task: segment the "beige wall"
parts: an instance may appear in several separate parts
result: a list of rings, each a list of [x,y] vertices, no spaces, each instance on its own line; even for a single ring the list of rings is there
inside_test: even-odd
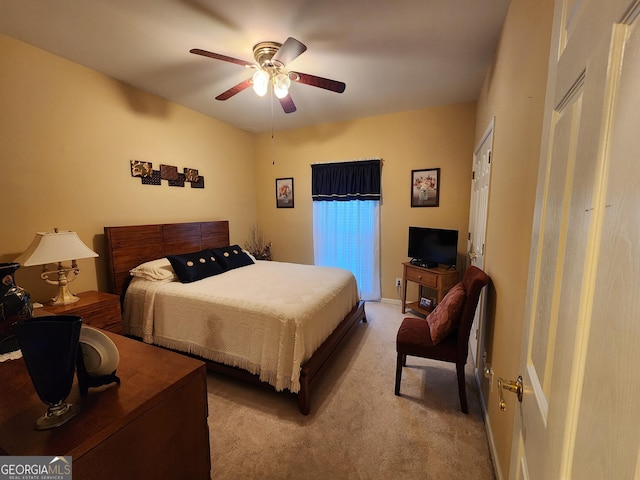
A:
[[[518,376],[531,232],[540,146],[553,7],[553,0],[512,0],[494,63],[486,79],[478,104],[476,143],[494,115],[495,121],[492,173],[486,246],[485,269],[492,279],[488,305],[489,309],[487,347],[488,360],[494,368],[495,375],[512,380]],[[494,382],[493,390],[483,378],[483,395],[488,412],[487,422],[495,449],[499,478],[507,478],[511,446],[515,396],[507,392],[508,412],[500,412],[498,408],[498,391]]]
[[[107,289],[102,227],[112,225],[229,219],[232,243],[244,243],[255,218],[256,195],[253,188],[238,188],[239,184],[254,185],[254,136],[152,95],[147,94],[93,71],[0,34],[0,180],[3,196],[0,232],[0,261],[11,261],[29,245],[36,231],[51,231],[55,227],[77,231],[81,239],[101,255],[98,259],[79,260],[81,274],[71,290]],[[130,159],[150,161],[156,169],[161,164],[195,168],[205,177],[205,189],[169,187],[141,185],[140,179],[130,177]],[[39,279],[39,267],[23,267],[16,273],[17,282],[29,290],[36,300],[43,301],[55,294],[55,289]]]
[[[398,298],[394,284],[395,278],[402,277],[402,262],[407,261],[407,238],[409,225],[456,229],[460,231],[459,251],[465,251],[468,222],[473,142],[475,123],[475,103],[465,103],[280,132],[276,132],[273,145],[270,133],[257,136],[255,161],[258,223],[266,238],[273,242],[274,260],[313,264],[311,181],[311,164],[367,158],[382,158],[381,251],[382,298]],[[410,208],[411,169],[441,168],[440,208]],[[275,193],[275,178],[294,177],[295,205],[293,209],[276,208]]]

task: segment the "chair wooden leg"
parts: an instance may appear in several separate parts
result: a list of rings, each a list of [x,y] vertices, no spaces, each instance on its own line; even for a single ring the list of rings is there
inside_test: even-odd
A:
[[[465,365],[458,363],[456,365],[458,384],[459,393],[461,409],[463,413],[468,414],[468,407],[466,393]]]
[[[406,360],[406,356],[398,352],[397,357],[396,373],[395,386],[395,395],[400,395],[400,388],[402,372],[403,365]]]

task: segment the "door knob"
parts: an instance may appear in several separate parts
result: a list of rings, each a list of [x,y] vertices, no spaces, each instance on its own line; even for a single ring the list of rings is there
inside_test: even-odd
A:
[[[516,381],[509,380],[505,380],[500,377],[499,376],[497,381],[499,392],[499,407],[501,411],[506,411],[506,403],[503,396],[503,389],[512,392],[516,394],[519,402],[522,402],[523,392],[523,381],[522,376],[518,376]]]

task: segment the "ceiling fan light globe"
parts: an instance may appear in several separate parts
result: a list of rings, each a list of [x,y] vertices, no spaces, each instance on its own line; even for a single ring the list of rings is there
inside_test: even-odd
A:
[[[259,86],[254,85],[253,88],[256,94],[261,97],[265,96],[267,92],[267,87],[265,86]]]
[[[274,92],[277,98],[281,99],[285,98],[288,94],[288,91],[283,89],[278,89],[274,88]]]
[[[288,90],[291,84],[291,80],[289,78],[286,74],[280,73],[275,77],[274,82],[274,92],[277,97],[281,99],[286,97],[288,94]]]
[[[254,73],[253,78],[253,87],[252,87],[256,94],[262,97],[267,93],[269,80],[269,74],[263,70],[259,70]]]

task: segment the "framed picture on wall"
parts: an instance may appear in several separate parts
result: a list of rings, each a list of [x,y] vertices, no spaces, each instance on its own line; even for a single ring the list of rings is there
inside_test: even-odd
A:
[[[440,177],[440,168],[430,168],[432,169],[412,170],[411,175],[411,207],[439,207]]]
[[[287,178],[276,178],[276,204],[277,208],[294,208],[294,180],[292,176]]]

